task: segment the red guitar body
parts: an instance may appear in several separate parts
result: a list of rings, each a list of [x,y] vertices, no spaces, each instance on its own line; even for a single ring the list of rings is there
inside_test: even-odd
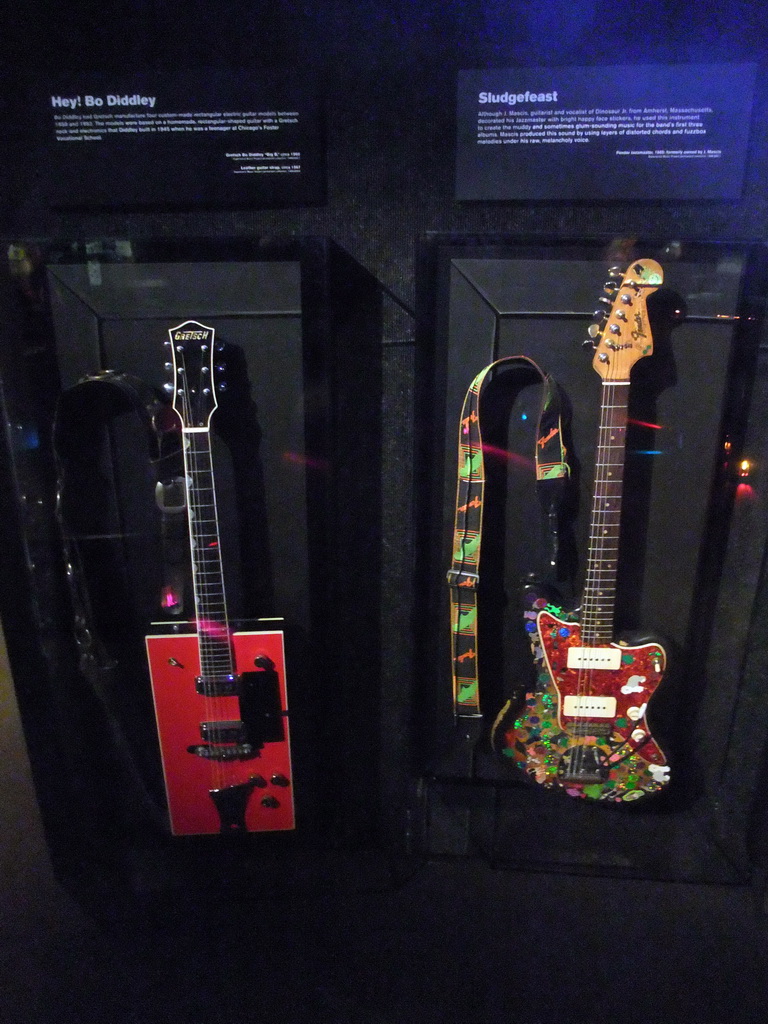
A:
[[[622,642],[583,648],[580,623],[559,618],[547,611],[538,612],[535,633],[530,634],[538,670],[536,687],[526,695],[525,706],[516,712],[505,707],[494,727],[494,745],[544,787],[562,789],[571,796],[614,802],[631,801],[662,789],[669,780],[670,771],[664,754],[651,733],[646,716],[648,706],[662,679],[667,657],[662,646],[654,641],[633,646]]]
[[[288,830],[295,828],[283,638],[279,628],[260,631],[232,633],[231,644],[240,694],[206,693],[201,676],[198,632],[163,633],[146,637],[146,641],[171,825],[174,836]]]

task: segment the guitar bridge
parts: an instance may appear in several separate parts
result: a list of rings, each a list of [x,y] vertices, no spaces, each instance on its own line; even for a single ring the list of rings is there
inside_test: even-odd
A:
[[[565,782],[584,784],[598,784],[603,782],[608,778],[609,770],[602,753],[597,747],[580,745],[571,748],[564,753],[560,761],[557,772],[558,778]]]
[[[187,752],[194,755],[208,760],[224,762],[242,761],[260,757],[260,751],[254,748],[253,744],[247,743],[228,745],[221,745],[210,743],[205,743],[187,746]]]

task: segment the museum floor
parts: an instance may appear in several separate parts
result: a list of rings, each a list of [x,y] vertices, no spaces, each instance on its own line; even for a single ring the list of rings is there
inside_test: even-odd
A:
[[[67,896],[24,917],[34,923],[11,934],[7,917],[3,930],[1,1017],[16,1024],[36,1022],[114,1024],[233,1024],[244,1022],[359,1024],[564,1024],[758,1022],[766,1019],[767,966],[766,919],[752,889],[493,870],[483,863],[458,861],[413,865],[395,873],[377,859],[353,858],[324,870],[316,865],[286,885],[256,871],[243,891],[220,895],[174,891],[145,895],[95,918]]]

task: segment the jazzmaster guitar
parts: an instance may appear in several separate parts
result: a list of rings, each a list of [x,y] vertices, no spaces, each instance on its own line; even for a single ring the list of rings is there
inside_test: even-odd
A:
[[[608,312],[589,328],[595,351],[593,365],[603,382],[585,582],[580,611],[571,615],[535,596],[525,613],[538,679],[522,708],[505,707],[493,725],[492,742],[497,751],[513,760],[542,786],[561,789],[571,796],[611,802],[632,801],[662,789],[671,775],[665,755],[651,734],[646,715],[648,707],[663,675],[667,657],[660,643],[614,641],[614,613],[630,370],[636,361],[653,352],[645,300],[663,283],[662,267],[651,259],[634,260],[624,275],[614,268],[601,301]]]
[[[229,624],[223,577],[209,424],[216,405],[217,375],[214,330],[190,320],[169,331],[167,367],[172,374],[173,406],[181,422],[195,613],[194,623],[165,625],[164,631],[146,639],[172,833],[179,835],[250,832],[293,829],[294,825],[289,734],[287,714],[283,635],[279,627],[233,633]]]

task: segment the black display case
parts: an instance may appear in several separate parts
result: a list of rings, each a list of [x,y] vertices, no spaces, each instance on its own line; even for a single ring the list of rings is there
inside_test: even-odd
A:
[[[604,238],[585,240],[435,234],[421,240],[418,271],[417,422],[417,553],[415,700],[418,787],[414,807],[422,850],[429,855],[481,855],[498,864],[684,880],[732,882],[746,880],[754,867],[767,716],[759,604],[764,587],[766,432],[766,358],[762,340],[766,265],[762,246],[677,240]],[[664,286],[648,301],[655,353],[635,366],[632,374],[616,616],[617,630],[653,629],[665,637],[672,656],[668,679],[658,695],[655,720],[671,751],[673,782],[664,795],[622,807],[602,807],[533,785],[519,768],[492,754],[487,733],[505,701],[522,697],[534,671],[524,625],[523,592],[532,575],[558,585],[567,604],[576,605],[583,579],[601,385],[582,346],[610,266],[626,267],[639,257],[655,258],[664,270]],[[465,392],[480,369],[498,358],[522,353],[532,357],[561,384],[570,415],[568,445],[572,471],[568,495],[560,509],[558,569],[550,573],[546,559],[551,536],[542,519],[532,467],[540,387],[514,387],[495,407],[486,466],[496,504],[486,503],[479,599],[480,698],[484,721],[479,738],[454,720],[451,687],[448,573],[456,504],[458,425]]]
[[[3,475],[12,485],[3,489],[2,620],[45,826],[58,874],[88,892],[119,880],[134,886],[175,883],[189,869],[199,879],[201,862],[238,867],[301,849],[368,846],[377,836],[380,525],[381,295],[376,281],[336,245],[322,237],[286,239],[7,240],[2,292]],[[81,379],[109,370],[141,382],[160,396],[167,387],[167,331],[188,319],[213,327],[226,350],[229,387],[210,423],[229,613],[236,620],[278,616],[284,621],[296,807],[296,830],[231,838],[169,836],[143,637],[150,621],[164,618],[160,551],[165,520],[157,504],[145,432],[135,409],[86,407],[67,418],[104,416],[98,449],[83,450],[76,494],[69,493],[65,518],[57,514],[57,487],[67,470],[51,442],[57,403]],[[64,565],[74,543],[77,549],[76,585],[86,592],[97,638],[112,672],[100,680],[83,670],[80,610]]]

